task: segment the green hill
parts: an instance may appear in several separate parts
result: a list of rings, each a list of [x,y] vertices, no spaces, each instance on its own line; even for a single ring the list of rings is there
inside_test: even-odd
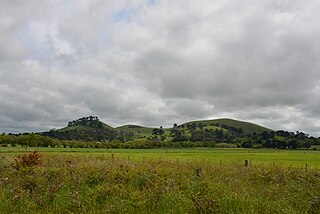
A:
[[[202,124],[203,128],[206,129],[216,130],[216,129],[220,130],[221,129],[225,132],[232,131],[237,132],[241,132],[245,134],[260,133],[264,131],[272,131],[272,130],[262,126],[253,123],[242,121],[235,120],[233,119],[224,118],[220,119],[192,121],[178,125],[178,127],[185,127],[181,129],[187,130],[186,129],[187,126],[192,124],[196,124],[198,130],[201,125],[198,124]],[[131,125],[126,125],[115,128],[118,131],[122,131],[129,132],[133,134],[134,138],[141,138],[148,137],[152,135],[152,130],[155,128],[141,126],[139,125],[135,125],[129,124]],[[168,134],[173,129],[171,128],[164,128],[165,133]],[[185,133],[189,136],[191,134],[188,132]]]
[[[83,117],[76,120],[69,121],[67,126],[63,128],[56,130],[51,130],[48,132],[42,132],[43,135],[62,140],[72,140],[97,141],[101,141],[112,140],[116,139],[117,135],[117,131],[112,127],[100,121],[97,116],[91,116],[87,117]]]
[[[125,125],[114,128],[105,123],[101,122],[96,116],[90,116],[88,117],[84,117],[68,122],[67,126],[63,128],[42,133],[47,136],[64,140],[69,140],[73,139],[89,141],[102,141],[122,138],[127,139],[139,139],[151,137],[154,127],[146,127],[138,125]],[[262,126],[253,123],[225,118],[220,119],[191,121],[177,126],[177,128],[163,128],[167,140],[172,140],[171,129],[178,129],[188,137],[191,137],[191,130],[209,129],[214,130],[223,130],[223,132],[230,132],[236,134],[244,134],[261,133],[264,131],[272,131],[272,130]]]
[[[59,129],[55,131],[62,132],[76,130],[87,130],[96,129],[97,127],[110,130],[122,131],[131,132],[136,135],[143,136],[143,135],[148,136],[152,135],[153,127],[148,127],[137,125],[130,124],[121,126],[114,128],[107,124],[100,121],[96,118],[88,119],[90,117],[82,118],[77,120],[69,122],[67,127]],[[220,118],[222,119],[204,120],[200,120],[187,122],[180,125],[185,126],[193,123],[199,126],[199,124],[203,124],[204,128],[209,129],[219,129],[228,130],[228,127],[242,128],[244,133],[248,134],[256,132],[256,133],[260,133],[264,131],[272,131],[271,129],[249,122],[236,120],[227,118]],[[173,128],[164,128],[165,131],[169,131]]]
[[[101,122],[97,116],[90,116],[88,117],[83,117],[76,120],[70,121],[69,121],[67,126],[63,128],[56,130],[58,132],[74,131],[77,130],[82,131],[96,129],[103,129],[114,130],[114,128],[105,123]]]
[[[206,127],[217,128],[221,128],[228,129],[228,127],[233,127],[238,129],[242,128],[242,129],[245,134],[260,133],[264,131],[272,131],[271,129],[252,123],[248,122],[231,119],[225,118],[220,118],[222,119],[205,120],[193,121],[182,124],[185,125],[194,123],[198,125],[201,123],[203,124],[206,129]]]
[[[153,127],[146,127],[138,125],[134,125],[130,124],[131,125],[125,125],[118,127],[114,128],[118,131],[122,131],[129,132],[133,133],[135,139],[136,138],[143,138],[151,136],[152,134],[153,129],[156,129]],[[170,132],[171,128],[163,128],[166,134]],[[159,128],[158,126],[157,128]]]
[[[141,125],[133,125],[129,124],[131,125],[126,125],[114,128],[118,131],[122,131],[129,132],[133,133],[135,137],[140,138],[147,137],[151,135],[152,135],[152,131],[154,128],[139,126]]]
[[[91,130],[96,129],[96,127],[92,127],[87,125],[76,125],[72,126],[68,126],[60,129],[58,129],[55,131],[62,132],[76,130]],[[106,124],[102,122],[101,121],[103,129],[114,130],[116,129],[112,127],[107,124]]]

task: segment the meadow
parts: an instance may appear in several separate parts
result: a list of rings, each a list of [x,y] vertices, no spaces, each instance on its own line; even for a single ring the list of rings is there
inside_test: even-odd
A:
[[[134,150],[62,148],[28,148],[28,152],[23,147],[6,147],[0,149],[0,213],[320,213],[320,174],[318,168],[320,164],[320,151],[308,150],[265,150],[243,149],[174,149]],[[30,152],[36,150],[41,157],[36,157],[32,164],[23,164],[22,154]],[[244,160],[249,160],[248,166],[244,166]]]
[[[118,158],[133,160],[138,161],[143,159],[148,160],[167,160],[189,162],[208,162],[212,164],[228,163],[229,164],[242,162],[243,164],[246,159],[254,165],[275,165],[295,167],[300,168],[304,168],[306,163],[310,168],[320,168],[320,150],[293,150],[271,149],[256,149],[234,148],[206,148],[162,149],[117,149],[95,148],[58,148],[36,147],[28,147],[27,150],[23,147],[18,146],[16,147],[0,147],[0,154],[12,154],[12,156],[26,152],[38,151],[42,153],[54,154],[77,155],[95,155],[100,154],[111,157],[113,155]]]

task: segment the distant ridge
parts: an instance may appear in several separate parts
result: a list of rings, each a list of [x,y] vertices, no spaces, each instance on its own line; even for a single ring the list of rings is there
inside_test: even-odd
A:
[[[200,120],[187,122],[176,126],[186,126],[193,123],[199,126],[199,124],[203,124],[204,128],[213,129],[222,129],[226,131],[231,128],[241,129],[245,135],[246,134],[261,133],[265,131],[269,132],[274,130],[252,123],[233,119],[225,118],[219,118],[221,119],[204,120]],[[125,125],[115,128],[117,130],[128,131],[132,132],[138,136],[147,136],[151,135],[154,128],[141,126],[139,125],[135,125],[129,124],[131,125]],[[173,128],[172,127],[170,128],[164,128],[164,130],[169,131]]]
[[[73,139],[90,141],[91,140],[103,141],[106,140],[111,140],[115,139],[118,134],[129,135],[132,139],[146,138],[152,136],[154,129],[160,129],[160,126],[156,128],[152,127],[146,127],[139,125],[132,124],[120,126],[115,128],[103,122],[101,122],[97,116],[90,116],[88,117],[84,117],[68,122],[67,126],[63,128],[55,130],[51,130],[48,132],[43,132],[44,135],[64,140],[69,140]],[[170,132],[177,128],[187,129],[191,127],[195,127],[195,129],[202,129],[217,130],[221,130],[224,132],[230,132],[238,134],[246,134],[261,133],[265,131],[269,132],[274,130],[253,123],[226,118],[219,118],[221,119],[204,120],[200,120],[187,122],[179,125],[174,123],[173,126],[169,128],[162,128],[168,135]],[[189,132],[188,137],[192,134]]]
[[[87,116],[89,117],[84,117],[71,121],[69,121],[67,126],[63,128],[57,130],[53,129],[47,132],[40,133],[49,137],[56,138],[62,140],[73,140],[96,141],[110,141],[116,139],[117,131],[112,127],[105,123],[101,122],[97,116]]]
[[[246,134],[261,133],[264,131],[273,131],[273,130],[254,123],[243,121],[233,119],[225,118],[219,118],[221,119],[203,120],[192,121],[184,123],[184,125],[192,123],[198,124],[197,125],[201,123],[207,126],[212,126],[221,127],[226,126],[238,128],[242,128],[244,133]]]
[[[132,124],[123,125],[115,128],[99,120],[98,116],[90,116],[88,117],[83,117],[73,121],[68,122],[68,126],[67,126],[56,131],[63,131],[79,129],[86,129],[97,128],[97,127],[105,129],[116,130],[135,131],[150,132],[150,134],[155,127],[148,127],[140,125]],[[198,125],[201,123],[205,126],[207,126],[219,128],[223,128],[223,126],[226,126],[238,128],[242,128],[245,133],[260,133],[264,131],[273,131],[272,129],[250,122],[238,120],[227,118],[218,118],[220,119],[199,120],[191,121],[183,123],[178,126],[190,124],[194,123]],[[172,127],[168,128],[164,128],[169,131]],[[158,128],[161,126],[157,127]]]
[[[61,128],[63,129],[59,129],[56,131],[64,131],[80,129],[97,129],[95,128],[103,129],[107,129],[114,130],[114,128],[109,125],[105,123],[101,122],[97,116],[87,116],[89,117],[84,117],[71,121],[69,121],[67,127]]]

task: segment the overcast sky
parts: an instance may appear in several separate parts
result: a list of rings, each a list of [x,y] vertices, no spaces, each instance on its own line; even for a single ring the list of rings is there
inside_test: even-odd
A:
[[[258,123],[273,129],[298,130],[320,137],[320,0],[200,0],[67,0],[1,0],[0,5],[0,132],[42,131],[65,126],[68,121],[84,116],[97,115],[103,121],[113,126],[128,124],[138,124],[148,126],[169,126],[196,119],[210,119],[226,117]]]

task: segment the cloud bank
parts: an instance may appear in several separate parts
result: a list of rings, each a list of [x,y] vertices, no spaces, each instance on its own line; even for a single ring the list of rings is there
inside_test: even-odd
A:
[[[100,0],[90,1],[66,1],[58,0],[47,1],[34,0],[30,1],[0,1],[0,132],[44,131],[54,127],[63,127],[69,120],[88,115],[98,115],[100,119],[114,126],[131,123],[152,126],[170,126],[190,120],[229,117],[258,123],[274,129],[297,130],[320,136],[320,29],[318,25],[320,5],[318,1],[301,1],[264,0],[254,2],[247,0],[214,0],[194,1],[166,0],[144,1],[134,0],[104,1]]]

